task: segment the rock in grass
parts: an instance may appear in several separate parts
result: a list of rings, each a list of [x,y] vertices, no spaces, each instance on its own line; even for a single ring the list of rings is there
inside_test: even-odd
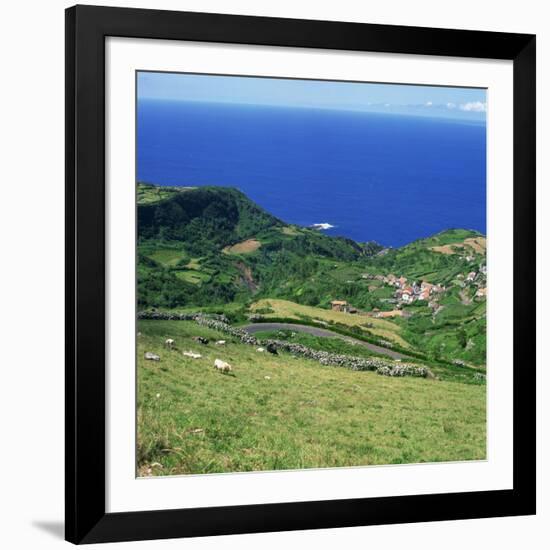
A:
[[[157,355],[151,352],[145,352],[144,356],[145,360],[158,361],[160,361],[160,356]]]
[[[217,345],[222,346],[226,344],[226,341],[224,340],[219,340],[214,343]]]

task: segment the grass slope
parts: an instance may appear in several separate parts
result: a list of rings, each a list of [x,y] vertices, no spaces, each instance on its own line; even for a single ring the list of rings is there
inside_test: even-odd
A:
[[[409,378],[392,379],[369,372],[353,372],[282,354],[278,356],[257,352],[255,348],[232,341],[224,335],[190,322],[176,321],[140,321],[138,343],[138,469],[140,475],[157,475],[350,466],[485,459],[485,387],[458,383]],[[214,358],[227,359],[234,367],[234,376],[220,374],[213,369]],[[194,335],[227,340],[226,346],[203,346],[190,339]],[[144,361],[144,351],[153,351],[161,356],[161,362]],[[162,347],[167,337],[175,338],[177,350],[169,351]],[[202,353],[201,359],[191,359],[181,355],[186,349]]]

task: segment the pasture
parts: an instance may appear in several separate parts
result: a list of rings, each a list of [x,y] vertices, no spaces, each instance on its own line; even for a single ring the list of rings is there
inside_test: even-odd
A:
[[[201,326],[191,321],[140,321],[138,325],[137,373],[138,393],[137,421],[138,425],[137,465],[140,476],[231,472],[410,463],[485,459],[486,432],[485,386],[414,378],[389,378],[370,372],[355,372],[342,368],[323,366],[315,361],[284,354],[272,355],[236,341],[225,334]],[[234,368],[230,374],[223,374],[214,368],[215,359],[226,361]],[[145,361],[145,351],[160,355],[160,361]],[[168,337],[175,340],[175,348],[169,351],[163,344]],[[192,336],[202,336],[210,340],[207,346],[194,341]],[[189,351],[200,354],[200,359],[184,356]],[[214,342],[220,339],[227,340],[225,345],[217,346]]]

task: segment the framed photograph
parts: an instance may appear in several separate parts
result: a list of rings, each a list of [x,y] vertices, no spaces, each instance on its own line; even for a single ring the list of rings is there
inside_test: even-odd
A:
[[[73,544],[535,514],[535,36],[529,35],[164,11],[77,6],[66,11],[66,538]]]

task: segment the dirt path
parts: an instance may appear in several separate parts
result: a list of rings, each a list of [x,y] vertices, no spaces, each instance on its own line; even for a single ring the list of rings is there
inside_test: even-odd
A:
[[[336,337],[348,342],[364,346],[374,352],[388,356],[394,359],[408,359],[409,357],[401,353],[373,344],[354,338],[342,335],[326,329],[306,325],[287,323],[252,323],[241,328],[251,334],[267,331],[285,330],[289,330],[297,332],[302,332],[320,337]]]

